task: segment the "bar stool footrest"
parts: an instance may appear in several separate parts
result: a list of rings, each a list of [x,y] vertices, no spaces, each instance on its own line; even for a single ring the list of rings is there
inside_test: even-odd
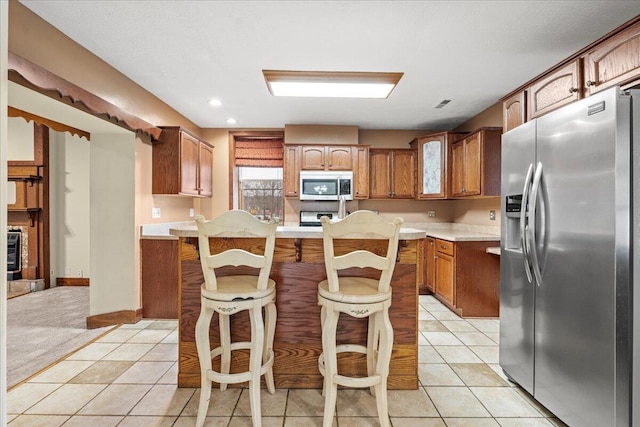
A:
[[[229,373],[227,374],[216,371],[212,369],[207,371],[207,378],[220,384],[235,384],[250,381],[253,375],[251,371],[236,373]],[[269,359],[261,365],[260,372],[260,376],[264,375],[272,366],[274,362],[274,354],[273,350],[269,350]],[[251,350],[251,342],[235,342],[230,345],[230,351],[239,350]],[[221,356],[223,351],[222,346],[214,348],[211,352],[211,359]]]

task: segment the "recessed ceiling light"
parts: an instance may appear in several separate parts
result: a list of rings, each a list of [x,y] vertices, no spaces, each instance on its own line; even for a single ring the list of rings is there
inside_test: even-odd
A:
[[[228,118],[226,121],[226,123],[231,124],[236,124],[237,122],[237,120],[233,118]]]
[[[220,100],[218,99],[212,99],[208,101],[211,106],[221,106],[222,104]]]
[[[402,77],[403,73],[353,72],[328,72],[263,70],[263,74],[270,92],[273,96],[306,97],[329,97],[352,98],[387,98]]]

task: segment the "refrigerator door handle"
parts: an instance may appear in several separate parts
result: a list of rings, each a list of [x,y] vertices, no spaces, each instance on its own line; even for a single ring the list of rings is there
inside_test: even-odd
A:
[[[528,204],[529,194],[531,190],[531,183],[534,171],[533,166],[533,162],[529,166],[524,185],[523,192],[520,217],[520,231],[522,250],[524,261],[526,275],[529,283],[533,281],[532,271],[530,263],[529,250],[529,243],[527,237]]]
[[[539,162],[536,167],[536,170],[531,190],[531,197],[528,233],[529,234],[528,238],[530,245],[530,249],[529,253],[531,258],[534,275],[538,286],[542,283],[542,276],[537,253],[536,230],[536,208],[538,201],[538,196],[540,192],[540,186],[542,178],[543,168],[542,163]],[[542,212],[543,219],[544,221],[544,213]]]

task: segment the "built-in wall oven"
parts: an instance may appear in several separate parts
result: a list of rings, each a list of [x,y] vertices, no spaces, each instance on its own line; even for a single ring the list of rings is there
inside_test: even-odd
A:
[[[328,200],[337,201],[341,196],[346,200],[353,200],[353,172],[349,171],[300,171],[300,200]]]

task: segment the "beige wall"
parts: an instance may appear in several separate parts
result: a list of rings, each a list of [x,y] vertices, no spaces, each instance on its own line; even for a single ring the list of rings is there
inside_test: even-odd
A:
[[[7,160],[17,160],[34,161],[34,122],[28,122],[22,118],[17,117],[13,117],[8,119],[7,131],[8,151]]]
[[[362,128],[359,132],[359,143],[365,145],[370,145],[371,148],[411,148],[409,144],[413,139],[420,136],[427,135],[434,132],[427,130],[363,130]]]
[[[135,216],[135,138],[133,134],[125,135],[110,135],[92,134],[90,161],[90,265],[91,272],[90,315],[94,315],[125,310],[137,310],[140,306],[139,288],[136,287],[135,254],[137,246]]]
[[[324,145],[359,144],[358,130],[358,126],[328,125],[285,125],[285,143],[290,144],[313,144]]]
[[[0,161],[0,182],[7,182],[7,165],[4,160],[7,156],[7,94],[8,90],[7,73],[8,15],[8,5],[6,1],[0,1]],[[7,425],[7,378],[6,374],[7,368],[7,332],[7,305],[6,298],[0,298],[0,426]],[[0,191],[0,241],[6,242],[6,228],[7,224],[6,191]],[[7,291],[6,263],[2,262],[0,266],[0,295],[5,296]]]
[[[492,226],[500,226],[500,197],[490,197],[492,198],[467,200],[457,200],[451,203],[454,203],[453,216],[452,221],[457,223]],[[490,220],[489,216],[491,210],[496,210],[496,220]]]
[[[90,265],[90,153],[91,145],[87,140],[68,133],[61,133],[50,130],[50,254],[51,284],[55,285],[57,277],[80,277],[91,278]]]
[[[502,121],[503,117],[502,103],[498,102],[462,124],[453,130],[456,131],[470,132],[482,127],[503,127]]]

